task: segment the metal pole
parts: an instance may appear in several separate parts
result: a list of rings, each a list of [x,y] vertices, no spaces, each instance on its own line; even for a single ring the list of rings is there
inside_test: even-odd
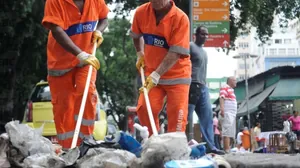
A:
[[[190,40],[192,43],[193,39],[193,0],[190,0],[189,5],[189,11],[190,25]]]
[[[190,0],[189,3],[189,14],[190,18],[189,16],[190,20],[190,40],[192,43],[193,39],[193,10],[192,12],[193,8],[193,0]],[[192,116],[189,117],[188,124],[188,140],[190,140],[194,138],[194,131],[193,116],[193,111],[190,115]]]
[[[251,126],[250,122],[251,122],[250,118],[249,107],[249,102],[248,104],[249,100],[248,86],[248,82],[247,69],[247,57],[250,57],[250,55],[244,55],[243,58],[244,58],[245,70],[245,83],[246,99],[247,114],[248,116],[248,128],[250,131],[251,127],[249,126]]]

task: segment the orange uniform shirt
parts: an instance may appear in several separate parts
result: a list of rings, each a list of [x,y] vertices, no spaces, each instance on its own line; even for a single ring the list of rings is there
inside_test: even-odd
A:
[[[148,76],[154,71],[155,71],[169,51],[176,52],[181,56],[177,63],[170,69],[164,74],[161,77],[159,84],[189,84],[191,81],[191,64],[189,56],[189,41],[190,29],[189,20],[187,16],[183,11],[176,7],[175,3],[172,0],[172,7],[168,13],[167,13],[157,26],[156,19],[154,11],[150,3],[143,4],[142,6],[138,7],[134,16],[133,22],[131,30],[131,35],[134,39],[143,36],[145,43],[145,75]],[[165,80],[170,82],[161,82]],[[173,79],[180,79],[176,80]]]
[[[109,11],[108,7],[106,5],[104,0],[85,0],[82,14],[72,0],[48,0],[46,1],[44,17],[42,21],[42,25],[48,29],[49,23],[55,24],[61,27],[76,45],[83,51],[91,54],[93,46],[91,42],[92,33],[95,29],[98,21],[106,18]],[[74,67],[80,62],[75,56],[64,49],[54,38],[50,30],[48,38],[47,51],[47,61],[48,69],[53,70],[60,70],[69,69]]]

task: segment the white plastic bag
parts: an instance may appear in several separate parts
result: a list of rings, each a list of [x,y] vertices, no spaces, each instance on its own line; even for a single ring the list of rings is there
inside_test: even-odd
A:
[[[6,153],[9,149],[9,139],[8,134],[4,133],[0,135],[0,167],[3,168],[7,168],[11,167],[11,166],[7,158],[7,154]]]
[[[30,156],[26,158],[25,157],[24,164],[24,168],[62,168],[66,166],[65,161],[61,158],[57,156],[49,154],[37,154]]]
[[[171,133],[161,134],[157,136],[152,136],[147,140],[143,146],[142,157],[143,166],[146,167],[163,167],[166,162],[173,160],[188,160],[191,150],[189,146],[188,145],[186,136],[184,132],[173,132]]]
[[[10,141],[15,148],[19,149],[23,156],[25,157],[36,154],[40,153],[55,154],[53,146],[50,140],[46,138],[41,136],[42,128],[35,130],[24,124],[19,124],[19,121],[11,121],[5,125],[6,132],[7,132],[10,138]]]
[[[137,159],[135,155],[127,151],[121,150],[116,150],[108,148],[91,148],[84,157],[81,158],[77,163],[77,167],[82,168],[87,168],[85,167],[94,168],[124,168],[131,167]]]

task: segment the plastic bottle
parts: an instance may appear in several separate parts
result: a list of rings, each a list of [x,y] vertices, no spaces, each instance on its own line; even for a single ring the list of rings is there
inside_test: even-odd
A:
[[[141,144],[135,139],[131,136],[123,132],[124,131],[120,131],[116,133],[113,140],[110,141],[112,142],[116,142],[120,144],[121,148],[130,152],[136,155],[136,157],[140,157],[142,149]]]
[[[263,152],[263,153],[267,153],[267,148],[266,143],[264,143]]]
[[[144,143],[147,139],[148,141],[149,133],[148,128],[146,126],[142,126],[137,123],[136,122],[133,126],[138,130],[140,131],[140,135],[143,139],[143,141]]]
[[[201,144],[199,144],[191,146],[191,150],[190,157],[192,159],[198,159],[205,155],[206,153],[206,149],[205,145]]]

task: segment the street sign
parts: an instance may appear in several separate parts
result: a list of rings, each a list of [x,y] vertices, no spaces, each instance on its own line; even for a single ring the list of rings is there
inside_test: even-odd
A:
[[[209,34],[228,34],[230,30],[230,25],[228,21],[198,21],[200,22],[195,22],[193,25],[193,29],[195,33],[196,28],[201,25],[203,25],[208,28],[209,32]]]
[[[229,47],[230,39],[230,35],[228,34],[210,34],[207,39],[204,45],[204,47],[225,47],[223,48]]]
[[[196,31],[195,30],[198,26],[202,25],[208,28],[209,36],[204,46],[209,47],[229,47],[230,39],[230,5],[229,0],[192,0],[191,4],[192,10],[192,16],[190,16],[193,23],[192,22],[193,28],[194,33]]]
[[[219,8],[195,8],[193,12],[194,14],[194,21],[229,21],[229,9]]]
[[[203,8],[224,8],[229,6],[230,5],[228,0],[194,0],[193,5],[195,7],[199,7],[201,6]]]

